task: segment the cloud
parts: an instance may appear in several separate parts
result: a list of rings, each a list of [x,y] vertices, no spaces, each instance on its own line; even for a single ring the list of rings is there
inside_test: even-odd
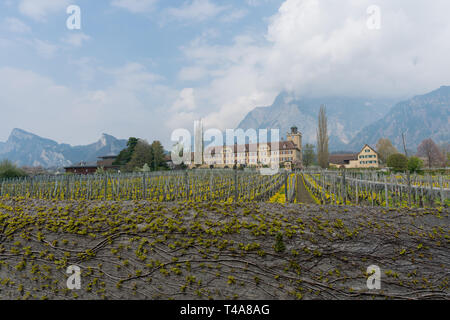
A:
[[[270,1],[272,0],[245,0],[246,4],[250,6],[256,7],[269,2]]]
[[[39,56],[46,59],[50,59],[54,57],[58,49],[58,46],[50,43],[50,42],[38,39],[34,39],[33,42],[32,42],[36,51]]]
[[[63,14],[65,14],[65,8],[70,4],[70,0],[20,0],[19,5],[19,9],[20,13],[29,17],[37,21],[45,21],[48,14],[54,13],[59,11]]]
[[[178,77],[189,79],[190,71],[201,70],[198,75],[208,74],[210,81],[195,88],[198,113],[205,117],[205,124],[223,129],[235,127],[244,116],[256,106],[269,105],[280,91],[292,91],[298,96],[320,96],[335,95],[401,98],[427,92],[449,83],[450,61],[443,52],[450,52],[450,24],[446,13],[450,11],[450,2],[443,0],[434,1],[432,6],[422,1],[397,1],[379,0],[378,4],[381,9],[381,30],[370,30],[367,26],[367,8],[374,3],[368,0],[349,0],[336,2],[331,0],[286,0],[280,7],[277,13],[269,19],[265,39],[261,41],[261,35],[244,33],[236,37],[231,45],[217,45],[206,39],[194,41],[183,49],[187,63]]]
[[[172,107],[172,111],[191,111],[195,110],[196,106],[194,92],[195,94],[195,92],[193,88],[186,88],[180,91],[179,97],[175,102]]]
[[[171,106],[178,96],[178,92],[169,88],[160,82],[162,78],[147,71],[145,67],[137,63],[129,63],[119,68],[98,70],[101,74],[110,76],[111,84],[94,90],[88,88],[82,89],[73,88],[62,85],[50,78],[31,71],[17,68],[0,68],[0,101],[2,101],[2,119],[0,129],[0,136],[7,137],[12,128],[19,127],[45,137],[53,138],[60,142],[65,142],[75,144],[84,144],[91,143],[104,132],[123,138],[131,136],[153,139],[157,136],[169,136],[160,122],[167,114],[166,106]]]
[[[82,46],[84,42],[88,41],[92,38],[91,37],[83,33],[75,32],[70,32],[67,36],[66,38],[62,39],[62,41],[74,47],[80,47]]]
[[[236,9],[238,10],[233,10],[230,12],[226,14],[225,14],[221,17],[221,21],[226,22],[234,22],[239,20],[245,17],[248,13],[249,12],[245,9]]]
[[[111,2],[112,6],[113,6],[125,9],[133,13],[139,13],[151,11],[153,10],[158,0],[114,0]]]
[[[227,6],[220,6],[213,3],[209,0],[191,0],[186,2],[180,7],[172,7],[167,9],[167,13],[170,18],[183,21],[195,21],[197,22],[202,21],[216,17],[217,15],[227,9]]]
[[[182,81],[197,81],[202,79],[207,76],[207,69],[202,67],[194,66],[190,66],[192,67],[183,67],[180,71],[178,75],[178,78]]]
[[[20,20],[14,17],[9,17],[5,19],[3,24],[5,29],[11,32],[16,33],[27,33],[31,32],[31,28],[26,24]]]

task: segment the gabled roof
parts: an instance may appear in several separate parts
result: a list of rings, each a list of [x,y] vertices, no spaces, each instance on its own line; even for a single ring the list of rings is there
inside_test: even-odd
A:
[[[367,144],[365,144],[358,154],[358,155],[363,152],[363,150],[367,147],[371,149],[373,151],[378,155],[378,152],[373,148],[369,145]]]

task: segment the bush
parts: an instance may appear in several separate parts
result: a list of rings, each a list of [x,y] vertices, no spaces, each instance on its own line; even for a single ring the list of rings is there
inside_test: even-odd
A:
[[[283,237],[282,233],[277,233],[276,238],[276,242],[274,247],[275,251],[275,252],[280,253],[285,251],[286,249],[286,247],[283,241]]]
[[[420,158],[416,157],[411,157],[409,158],[407,166],[408,166],[408,170],[412,173],[417,173],[421,170],[423,166],[423,162]]]
[[[388,157],[387,162],[387,166],[391,168],[395,171],[406,171],[408,167],[408,160],[406,156],[402,154],[398,153],[397,154],[393,154]]]
[[[6,160],[5,160],[1,162],[0,163],[0,179],[2,179],[17,178],[26,176],[26,173],[10,161]]]

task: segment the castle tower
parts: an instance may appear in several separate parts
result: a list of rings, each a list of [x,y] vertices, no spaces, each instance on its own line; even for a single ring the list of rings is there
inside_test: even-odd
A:
[[[302,147],[302,134],[299,132],[297,127],[296,126],[292,126],[294,127],[291,127],[291,132],[289,133],[287,133],[287,141],[292,141],[301,151]]]

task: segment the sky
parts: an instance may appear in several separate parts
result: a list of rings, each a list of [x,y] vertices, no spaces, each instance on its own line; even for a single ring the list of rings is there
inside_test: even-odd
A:
[[[281,91],[288,91],[299,97],[339,95],[378,98],[403,98],[425,93],[450,83],[450,0],[284,0],[68,0],[1,0],[0,5],[0,141],[6,141],[13,128],[19,128],[56,141],[76,145],[92,143],[104,132],[125,139],[132,136],[169,143],[171,134],[175,129],[184,128],[193,132],[193,121],[202,118],[206,128],[228,129],[236,127],[249,111],[258,106],[270,106]],[[73,11],[66,10],[74,4],[80,9],[80,29],[68,28],[67,21],[73,22]]]

